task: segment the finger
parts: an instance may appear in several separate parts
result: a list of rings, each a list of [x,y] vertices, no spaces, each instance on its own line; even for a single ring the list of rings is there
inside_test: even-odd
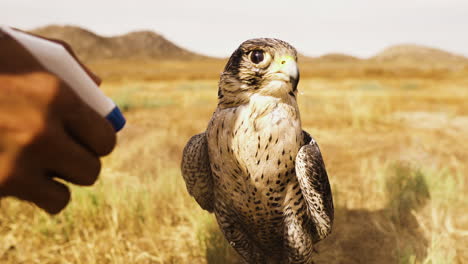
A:
[[[50,214],[56,214],[66,207],[70,200],[71,195],[69,189],[63,184],[52,179],[53,175],[39,175],[36,177],[28,175],[27,180],[20,181],[18,186],[15,187],[16,192],[11,194],[12,195],[23,200],[30,201]]]
[[[101,156],[109,154],[113,149],[116,143],[116,137],[115,132],[110,122],[101,116],[95,111],[87,105],[67,86],[63,84],[55,101],[58,112],[67,132],[74,138],[91,151]]]
[[[39,141],[30,148],[31,153],[41,153],[41,155],[37,157],[39,164],[48,171],[54,173],[56,177],[78,185],[92,185],[98,177],[101,167],[101,163],[99,158],[96,153],[91,152],[70,136],[59,123],[58,120],[56,125],[52,124]]]
[[[50,214],[56,214],[63,210],[69,202],[71,198],[70,190],[63,184],[56,181],[52,179],[50,174],[49,176],[39,183],[38,189],[37,193],[33,193],[32,201],[39,207],[43,209]]]

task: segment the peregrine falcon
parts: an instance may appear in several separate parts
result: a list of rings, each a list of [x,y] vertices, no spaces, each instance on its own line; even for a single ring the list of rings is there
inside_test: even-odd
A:
[[[319,147],[314,139],[306,132],[302,130],[297,100],[297,87],[299,79],[296,49],[282,40],[266,38],[246,40],[234,51],[220,77],[218,93],[218,105],[205,132],[193,136],[184,148],[181,169],[188,191],[203,209],[214,213],[224,235],[230,244],[247,263],[312,263],[313,245],[323,239],[331,232],[334,214],[333,201],[327,174]]]

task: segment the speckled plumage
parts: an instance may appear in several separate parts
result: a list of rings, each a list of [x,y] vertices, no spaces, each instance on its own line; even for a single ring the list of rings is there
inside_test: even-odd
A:
[[[245,42],[234,52],[221,75],[218,94],[219,100],[218,106],[205,132],[192,137],[185,147],[182,162],[182,173],[189,192],[204,209],[214,213],[220,227],[226,238],[247,263],[312,263],[313,244],[326,237],[330,233],[333,220],[333,203],[328,178],[318,145],[301,127],[301,122],[296,99],[299,76],[297,68],[297,54],[294,48],[285,42],[274,39],[253,39]],[[260,50],[265,58],[259,63],[253,63],[251,53]]]

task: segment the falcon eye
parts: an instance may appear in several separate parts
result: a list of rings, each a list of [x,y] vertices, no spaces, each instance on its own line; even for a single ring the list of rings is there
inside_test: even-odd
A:
[[[253,50],[250,55],[250,59],[253,63],[258,64],[264,60],[264,52],[261,50]]]

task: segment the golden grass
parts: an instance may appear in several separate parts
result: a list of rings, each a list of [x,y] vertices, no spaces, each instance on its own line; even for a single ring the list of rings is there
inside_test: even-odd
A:
[[[333,234],[318,245],[317,263],[468,263],[468,185],[467,181],[468,139],[468,79],[374,78],[351,77],[342,79],[323,78],[304,78],[299,85],[300,91],[299,100],[304,128],[312,134],[320,144],[328,170],[336,204],[336,217]],[[126,110],[127,126],[119,135],[118,147],[113,154],[105,158],[101,177],[95,186],[88,188],[73,188],[73,201],[65,211],[53,218],[30,205],[7,198],[1,201],[0,226],[0,263],[239,263],[239,259],[223,238],[212,215],[202,211],[186,191],[179,169],[182,148],[190,136],[204,130],[216,104],[217,84],[215,80],[192,80],[139,81],[129,80],[104,84],[103,89]]]
[[[368,78],[412,78],[438,80],[442,79],[463,78],[468,75],[468,64],[450,65],[442,61],[436,64],[432,63],[424,63],[378,62],[371,60],[347,61],[335,61],[319,60],[307,58],[299,58],[299,66],[302,78],[312,78],[321,77],[331,79]],[[211,79],[218,79],[221,72],[228,59],[222,59],[208,58],[203,60],[136,60],[123,60],[113,59],[90,62],[89,67],[101,77],[109,81],[147,80],[145,81],[184,79],[188,80]]]

